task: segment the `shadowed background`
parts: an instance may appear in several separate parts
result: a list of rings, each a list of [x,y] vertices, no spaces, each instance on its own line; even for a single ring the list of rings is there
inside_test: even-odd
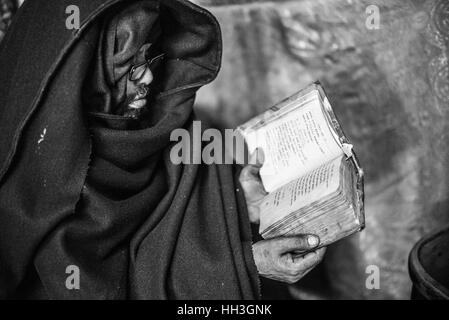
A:
[[[366,229],[361,233],[329,247],[324,263],[305,279],[289,289],[295,298],[310,298],[409,299],[411,287],[407,266],[408,254],[413,245],[421,236],[449,222],[449,156],[448,152],[449,132],[449,70],[447,56],[449,45],[449,0],[410,1],[402,0],[371,0],[367,1],[333,0],[262,1],[258,0],[198,0],[194,2],[207,7],[218,19],[222,27],[224,51],[222,69],[217,80],[200,91],[197,102],[201,115],[218,127],[233,128],[316,79],[322,82],[345,131],[354,145],[366,174]],[[380,11],[380,30],[369,30],[366,26],[366,6],[377,5]],[[377,265],[380,271],[380,290],[368,290],[365,285],[368,265]]]
[[[233,128],[315,80],[322,82],[346,134],[352,140],[366,175],[366,230],[330,246],[324,262],[303,280],[287,289],[294,298],[307,299],[345,298],[354,299],[407,299],[410,295],[411,284],[407,268],[408,255],[414,243],[425,234],[449,223],[449,183],[449,151],[447,147],[449,140],[449,67],[448,63],[449,33],[449,0],[299,0],[295,1],[229,0],[195,0],[194,2],[207,8],[215,15],[221,24],[224,48],[222,69],[216,81],[200,90],[197,101],[197,110],[201,117],[219,128]],[[10,0],[0,0],[0,41],[10,21],[15,7]],[[365,11],[368,5],[377,5],[380,10],[380,30],[369,30],[365,24],[367,16]],[[367,268],[372,264],[380,269],[380,290],[366,289]],[[272,297],[286,297],[284,288],[271,284],[266,286]]]

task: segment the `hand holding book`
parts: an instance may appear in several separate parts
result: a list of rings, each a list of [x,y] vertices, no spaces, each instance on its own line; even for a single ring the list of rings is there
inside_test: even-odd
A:
[[[253,255],[259,274],[264,277],[274,280],[289,283],[297,282],[317,265],[321,262],[325,252],[325,248],[312,251],[319,246],[320,240],[316,235],[299,235],[294,237],[281,237],[260,241],[253,245]],[[244,192],[248,210],[249,217],[251,222],[258,224],[260,219],[260,209],[263,202],[268,194],[265,190],[259,174],[260,169],[264,162],[264,155],[262,150],[258,149],[251,155],[250,164],[244,167],[240,174],[239,180]]]
[[[253,246],[253,255],[259,274],[264,277],[274,280],[289,283],[294,283],[298,281],[320,263],[325,253],[326,248],[323,248],[313,251],[319,244],[317,237],[312,235],[303,235],[294,237],[281,237],[257,242]]]

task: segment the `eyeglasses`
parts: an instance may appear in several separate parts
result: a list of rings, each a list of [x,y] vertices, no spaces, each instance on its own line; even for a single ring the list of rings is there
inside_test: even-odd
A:
[[[129,80],[132,81],[136,81],[142,78],[148,68],[152,72],[160,66],[163,59],[164,59],[165,55],[166,54],[161,54],[154,57],[150,60],[147,60],[139,64],[133,66],[129,72]]]

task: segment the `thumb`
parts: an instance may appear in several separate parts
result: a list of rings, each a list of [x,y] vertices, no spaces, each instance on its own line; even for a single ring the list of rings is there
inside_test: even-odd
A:
[[[264,152],[261,148],[257,148],[250,156],[249,160],[249,164],[245,166],[242,170],[241,175],[241,181],[248,181],[248,180],[252,181],[256,180],[258,181],[260,180],[259,175],[260,168],[261,168],[265,160]]]
[[[302,252],[311,250],[317,247],[320,242],[319,237],[315,235],[310,234],[308,235],[303,235],[292,237],[284,237],[273,239],[273,241],[276,241],[275,247],[276,247],[281,255],[288,252],[297,251]]]

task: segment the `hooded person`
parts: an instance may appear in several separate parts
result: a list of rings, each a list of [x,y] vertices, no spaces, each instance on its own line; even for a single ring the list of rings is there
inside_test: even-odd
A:
[[[185,0],[147,1],[94,0],[88,1],[53,1],[36,0],[25,2],[0,48],[0,107],[0,298],[171,299],[256,299],[260,297],[259,274],[263,268],[256,264],[249,219],[253,214],[250,199],[238,192],[232,165],[175,164],[170,160],[171,132],[180,127],[192,132],[193,106],[196,90],[215,78],[219,70],[221,57],[221,38],[218,23],[207,11]],[[83,19],[79,30],[68,30],[59,16],[73,2],[77,5]],[[242,179],[245,190],[256,187],[251,179]],[[45,12],[48,20],[34,18]],[[254,172],[246,169],[247,178]]]

